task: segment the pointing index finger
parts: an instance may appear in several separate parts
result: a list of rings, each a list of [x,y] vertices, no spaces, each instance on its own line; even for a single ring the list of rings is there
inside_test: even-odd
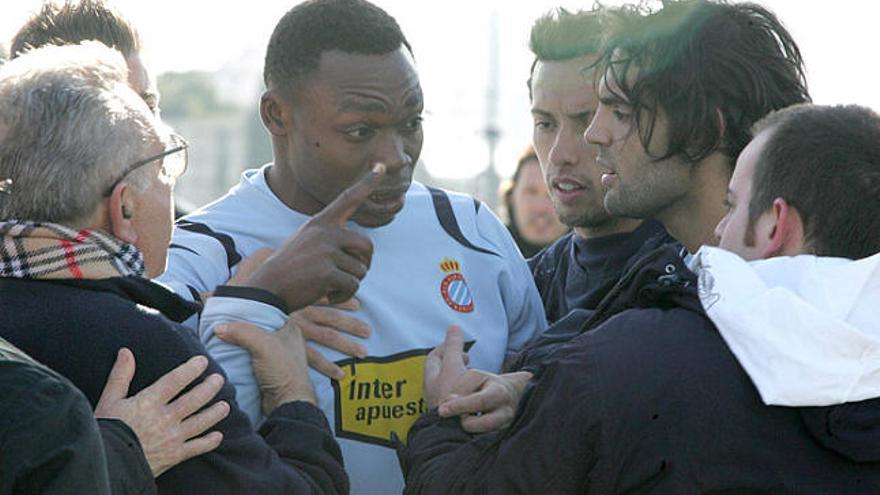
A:
[[[384,176],[387,167],[382,163],[377,163],[370,172],[344,191],[332,202],[315,216],[327,222],[342,226],[368,198],[379,184]]]

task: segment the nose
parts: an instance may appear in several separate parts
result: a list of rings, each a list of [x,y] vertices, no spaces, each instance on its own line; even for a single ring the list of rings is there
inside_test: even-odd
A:
[[[557,166],[575,164],[578,160],[577,150],[581,145],[580,141],[581,137],[570,132],[564,128],[560,128],[556,135],[552,146],[549,152],[548,157],[550,163]]]
[[[406,141],[403,136],[395,132],[390,132],[385,139],[381,140],[376,150],[374,162],[380,162],[385,164],[388,176],[399,172],[404,168],[412,165],[412,156],[407,152],[406,145]]]
[[[596,145],[605,146],[610,145],[611,141],[611,134],[606,124],[607,120],[607,110],[603,109],[602,105],[600,104],[595,115],[584,133],[583,137],[588,143]]]

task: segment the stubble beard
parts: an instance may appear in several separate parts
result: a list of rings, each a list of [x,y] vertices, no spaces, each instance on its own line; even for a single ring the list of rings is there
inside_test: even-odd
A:
[[[601,203],[599,205],[582,211],[568,212],[557,209],[557,215],[561,223],[570,228],[585,228],[592,229],[607,226],[615,220],[604,207]]]

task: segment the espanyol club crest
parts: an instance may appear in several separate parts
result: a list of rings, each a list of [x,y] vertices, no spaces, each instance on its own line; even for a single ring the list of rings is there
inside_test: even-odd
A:
[[[441,295],[448,306],[454,310],[463,313],[469,313],[473,311],[474,307],[473,298],[464,277],[460,271],[460,265],[457,261],[446,258],[440,263],[440,267],[447,275],[442,281],[440,287]]]

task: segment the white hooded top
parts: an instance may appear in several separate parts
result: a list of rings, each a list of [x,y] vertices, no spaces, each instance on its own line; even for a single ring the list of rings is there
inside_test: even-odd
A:
[[[801,407],[834,405],[880,397],[880,254],[859,260],[802,255],[747,262],[735,254],[718,248],[704,247],[698,252],[693,268],[699,277],[699,293],[703,306],[727,344],[758,390],[766,405]]]

